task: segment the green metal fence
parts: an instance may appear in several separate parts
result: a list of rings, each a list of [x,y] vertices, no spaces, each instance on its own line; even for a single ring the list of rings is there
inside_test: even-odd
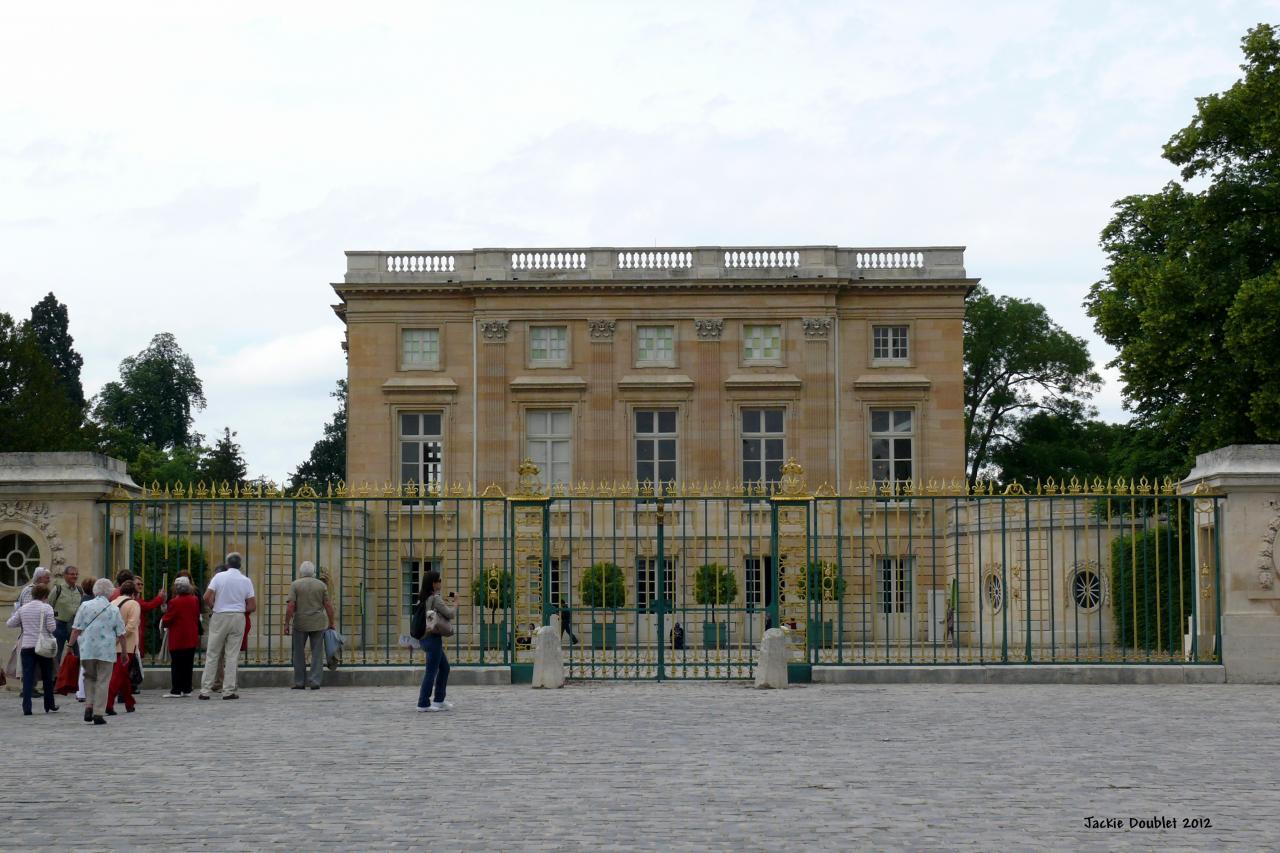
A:
[[[286,495],[264,490],[153,489],[104,501],[101,574],[113,576],[126,566],[142,578],[148,597],[185,570],[203,591],[214,567],[228,551],[240,551],[259,595],[245,662],[252,665],[287,666],[291,647],[282,632],[288,589],[302,560],[311,560],[331,590],[340,631],[349,639],[345,663],[372,666],[420,664],[423,654],[407,636],[413,597],[423,572],[436,568],[461,604],[457,633],[446,642],[453,663],[529,667],[533,630],[559,616],[570,678],[659,679],[731,679],[753,677],[755,651],[767,627],[785,628],[794,665],[1077,663],[1209,663],[1219,661],[1218,497],[1177,494],[1170,483],[1046,486],[1033,493],[934,488],[850,488],[850,494],[807,494],[793,482],[772,492],[618,487],[562,489],[548,496],[413,487]],[[147,649],[159,648],[157,627],[150,625]]]

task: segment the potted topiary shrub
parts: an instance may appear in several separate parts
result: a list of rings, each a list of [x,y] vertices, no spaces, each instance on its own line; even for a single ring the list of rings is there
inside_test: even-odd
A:
[[[835,642],[833,619],[826,618],[836,611],[845,593],[846,584],[845,579],[835,564],[827,561],[814,561],[809,563],[805,583],[805,590],[808,600],[819,603],[818,611],[822,618],[811,618],[808,622],[808,642],[810,647],[831,648]]]
[[[725,607],[733,603],[738,593],[738,587],[735,575],[729,568],[718,564],[704,564],[698,568],[694,578],[694,596],[696,603],[705,607]],[[703,644],[709,648],[726,648],[729,643],[729,621],[703,621]]]
[[[476,607],[489,610],[491,614],[490,619],[483,624],[480,639],[482,649],[501,649],[506,645],[509,634],[509,626],[506,618],[506,613],[514,602],[514,578],[511,571],[492,566],[474,579],[471,586],[472,602]],[[498,611],[504,611],[500,621]]]
[[[621,569],[614,563],[600,562],[593,565],[585,571],[579,581],[579,591],[583,606],[593,609],[605,609],[614,610],[625,605],[626,582]],[[600,623],[595,621],[593,611],[592,632],[592,649],[612,649],[617,647],[616,620]]]

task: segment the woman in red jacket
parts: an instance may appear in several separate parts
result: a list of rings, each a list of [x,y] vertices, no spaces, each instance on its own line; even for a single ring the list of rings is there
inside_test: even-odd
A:
[[[171,689],[165,698],[184,697],[191,695],[192,689],[194,659],[199,643],[200,604],[192,589],[190,578],[178,576],[173,583],[174,596],[168,603],[167,610],[160,622],[168,631],[168,642],[171,665]]]

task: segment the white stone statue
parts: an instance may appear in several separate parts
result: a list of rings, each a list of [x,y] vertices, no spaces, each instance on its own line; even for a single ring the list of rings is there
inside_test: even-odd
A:
[[[788,684],[788,651],[785,631],[780,628],[770,628],[764,632],[760,647],[756,670],[755,687],[760,688],[786,688]]]
[[[537,628],[533,638],[534,664],[532,682],[532,688],[562,688],[565,682],[564,656],[560,641],[561,636],[560,619],[559,615],[552,615],[551,624]]]

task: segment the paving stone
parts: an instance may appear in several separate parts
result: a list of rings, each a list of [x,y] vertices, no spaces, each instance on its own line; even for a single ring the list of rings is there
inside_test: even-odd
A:
[[[1269,757],[1279,687],[1236,685],[818,685],[759,692],[743,684],[572,684],[557,692],[505,686],[460,687],[449,694],[458,708],[443,714],[415,713],[416,689],[398,687],[246,690],[239,702],[164,700],[157,690],[142,693],[138,711],[96,728],[80,722],[80,705],[65,699],[61,715],[22,717],[16,693],[0,691],[0,725],[7,753],[31,772],[0,801],[0,849],[98,848],[255,850],[274,845],[290,848],[583,850],[760,849],[1217,849],[1232,843],[1252,849],[1280,849],[1280,828],[1272,818],[1280,769]],[[1128,830],[1129,817],[1210,818],[1209,829]],[[1088,815],[1122,818],[1124,831],[1086,829]]]

